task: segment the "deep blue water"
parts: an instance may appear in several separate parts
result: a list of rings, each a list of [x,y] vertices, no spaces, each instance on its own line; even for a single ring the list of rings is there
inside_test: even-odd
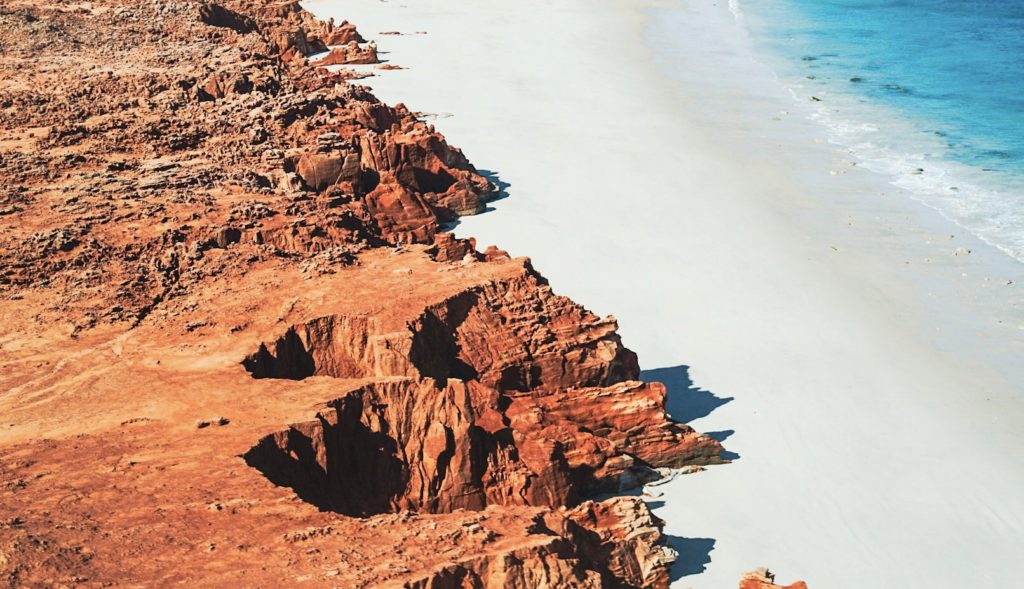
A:
[[[818,97],[819,119],[833,131],[833,141],[846,146],[879,171],[893,175],[897,184],[913,191],[917,197],[1019,259],[1024,259],[1024,0],[733,0],[730,5],[747,16],[743,19],[755,41],[767,45],[787,63],[779,72],[801,101]]]

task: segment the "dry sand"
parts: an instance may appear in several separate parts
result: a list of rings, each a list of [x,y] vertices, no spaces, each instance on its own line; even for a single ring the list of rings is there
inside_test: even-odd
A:
[[[619,319],[625,343],[637,352],[648,376],[669,383],[673,413],[703,431],[718,432],[737,461],[659,487],[664,505],[657,509],[682,554],[674,587],[733,588],[740,572],[768,564],[786,581],[804,577],[812,588],[1009,587],[1020,584],[1013,563],[1024,550],[1024,308],[1024,267],[908,197],[828,143],[751,47],[724,1],[667,3],[410,0],[318,0],[305,5],[320,17],[349,18],[379,44],[383,58],[409,69],[382,72],[364,81],[380,97],[436,116],[436,126],[478,166],[507,184],[508,198],[494,203],[495,212],[463,220],[455,232],[531,257],[558,292]],[[391,30],[421,35],[377,36]]]

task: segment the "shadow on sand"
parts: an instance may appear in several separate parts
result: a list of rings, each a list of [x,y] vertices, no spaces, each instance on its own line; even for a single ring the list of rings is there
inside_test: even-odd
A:
[[[688,423],[693,420],[709,415],[713,410],[733,400],[733,397],[719,398],[711,392],[695,386],[689,376],[689,367],[684,365],[679,366],[642,371],[640,376],[643,381],[655,381],[663,383],[667,390],[666,408],[673,419],[683,423]]]
[[[689,367],[684,365],[643,371],[639,374],[642,380],[660,382],[664,384],[667,392],[666,409],[671,417],[677,421],[684,423],[707,416],[717,408],[733,400],[733,397],[719,397],[711,392],[695,386],[689,376]],[[710,437],[722,443],[736,431],[732,429],[705,433]],[[723,460],[734,461],[741,457],[738,453],[725,450],[719,455]]]
[[[670,581],[675,581],[687,576],[698,574],[703,572],[711,561],[710,553],[714,548],[716,540],[708,538],[686,538],[678,536],[666,535],[667,543],[678,553],[678,557],[670,569]]]
[[[729,429],[730,430],[725,430],[710,432],[705,432],[706,435],[723,444],[729,437],[735,433],[735,430]],[[725,460],[732,461],[738,460],[740,456],[738,453],[725,450],[720,453],[720,457]]]
[[[695,386],[689,375],[689,367],[684,365],[643,371],[639,374],[642,380],[660,382],[664,384],[667,392],[666,409],[673,419],[685,423],[707,416],[719,407],[733,400],[733,397],[718,397],[713,393]],[[716,540],[711,538],[688,538],[679,536],[665,535],[667,543],[678,553],[678,557],[670,569],[670,581],[674,582],[685,577],[702,573],[712,560],[710,554],[714,549]],[[729,429],[720,431],[706,432],[708,436],[722,443],[736,431]],[[720,455],[724,460],[734,461],[740,457],[736,452],[724,451]],[[661,507],[665,504],[660,501],[651,508]]]
[[[501,200],[509,196],[507,190],[511,185],[511,184],[500,179],[499,173],[490,170],[482,169],[478,169],[477,172],[493,184],[494,184],[497,189],[496,195],[490,199],[490,202]]]

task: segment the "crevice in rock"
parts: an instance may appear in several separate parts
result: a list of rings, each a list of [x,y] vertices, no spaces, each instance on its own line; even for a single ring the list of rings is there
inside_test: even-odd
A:
[[[265,343],[261,344],[258,351],[244,360],[243,364],[254,378],[278,378],[300,380],[315,374],[316,368],[313,357],[294,327],[288,329],[284,335],[273,343],[274,352],[270,352]]]
[[[435,172],[421,168],[414,168],[413,173],[415,184],[421,192],[443,194],[457,181],[442,168]]]
[[[372,427],[361,420],[364,411],[379,418],[380,407],[365,406],[362,394],[354,393],[332,403],[312,421],[292,425],[286,430],[265,437],[243,456],[247,464],[257,469],[276,485],[292,488],[301,499],[321,509],[359,517],[392,511],[395,500],[403,491],[408,475],[406,466],[400,458],[396,440],[389,435],[389,424],[383,419],[376,419]]]
[[[406,509],[425,512],[449,512],[456,509],[480,510],[490,503],[558,505],[568,500],[565,482],[552,491],[550,481],[541,480],[520,461],[513,437],[502,417],[486,408],[497,399],[495,391],[470,390],[474,387],[454,380],[444,387],[432,380],[408,380],[377,383],[363,387],[327,404],[312,421],[293,424],[283,431],[264,437],[242,457],[275,484],[292,488],[299,497],[323,510],[359,517]]]
[[[214,27],[227,28],[241,34],[245,34],[257,30],[257,25],[252,19],[246,16],[242,15],[215,3],[209,2],[200,6],[199,11],[200,18],[204,23]]]
[[[450,298],[443,303],[427,309],[410,327],[412,334],[410,353],[410,360],[422,376],[444,381],[448,378],[457,378],[463,380],[473,380],[479,377],[477,369],[462,358],[460,344],[457,337],[457,329],[465,320],[478,301],[477,293],[471,290]]]
[[[245,359],[243,364],[254,378],[301,379],[316,375],[345,379],[390,378],[355,390],[332,402],[312,420],[265,437],[245,455],[246,462],[320,509],[361,516],[401,510],[435,513],[458,509],[479,510],[489,505],[575,506],[582,499],[639,485],[664,475],[656,469],[721,462],[720,443],[668,418],[663,385],[637,381],[636,356],[621,344],[613,317],[601,319],[566,298],[557,296],[526,269],[520,276],[470,287],[427,307],[403,329],[385,333],[375,318],[331,314],[295,325]]]

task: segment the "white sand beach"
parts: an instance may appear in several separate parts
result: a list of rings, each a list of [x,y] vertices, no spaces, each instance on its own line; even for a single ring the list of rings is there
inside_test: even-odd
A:
[[[670,410],[700,431],[715,432],[737,460],[663,485],[656,510],[682,557],[674,570],[674,587],[735,588],[741,572],[768,565],[786,582],[804,578],[812,589],[1014,587],[1022,584],[1016,566],[1024,544],[1024,265],[980,241],[833,147],[754,50],[725,0],[666,2],[494,0],[312,0],[304,5],[318,16],[349,19],[378,44],[383,59],[408,69],[380,72],[365,81],[381,99],[436,116],[435,125],[481,169],[492,172],[508,193],[486,214],[462,220],[455,232],[530,258],[557,291],[598,312],[617,316],[625,344],[638,353],[647,378],[670,385]],[[379,36],[384,31],[425,34]]]

